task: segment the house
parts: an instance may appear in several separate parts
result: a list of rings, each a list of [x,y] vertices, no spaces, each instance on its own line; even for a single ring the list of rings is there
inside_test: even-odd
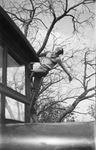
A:
[[[13,20],[9,17],[2,7],[0,7],[0,100],[1,106],[0,113],[1,119],[0,117],[1,122],[16,122],[21,121],[26,122],[30,122],[29,110],[30,98],[30,71],[28,67],[29,63],[32,62],[37,62],[40,60],[39,59],[36,53],[31,45],[21,31],[16,25]]]

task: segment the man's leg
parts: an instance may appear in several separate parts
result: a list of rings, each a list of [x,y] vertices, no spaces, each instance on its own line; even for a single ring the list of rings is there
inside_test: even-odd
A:
[[[38,96],[39,91],[41,86],[42,78],[43,77],[45,77],[48,73],[47,69],[46,71],[42,70],[40,71],[39,69],[39,73],[37,69],[37,71],[32,71],[31,76],[31,81],[32,81],[31,85],[32,89],[32,93],[30,107],[30,112],[31,120],[32,118],[33,122],[37,122],[36,107],[36,103]],[[33,78],[34,76],[34,80],[33,82]]]

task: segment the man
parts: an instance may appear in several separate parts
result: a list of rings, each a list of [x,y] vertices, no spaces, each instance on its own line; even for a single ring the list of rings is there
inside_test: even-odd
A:
[[[38,94],[40,87],[41,84],[40,84],[42,80],[42,77],[45,77],[49,72],[49,71],[53,69],[56,64],[60,64],[58,65],[61,66],[61,67],[68,76],[69,77],[69,81],[72,81],[72,78],[70,74],[65,67],[60,58],[60,55],[63,55],[63,48],[59,47],[58,46],[55,50],[55,52],[51,52],[47,51],[48,52],[42,53],[39,57],[43,58],[40,61],[40,66],[39,64],[38,68],[32,70],[31,77],[34,77],[33,90],[34,90],[32,96],[30,107],[30,111],[31,117],[34,122],[37,122],[36,114],[36,110],[35,105],[36,107],[36,102],[38,95]]]

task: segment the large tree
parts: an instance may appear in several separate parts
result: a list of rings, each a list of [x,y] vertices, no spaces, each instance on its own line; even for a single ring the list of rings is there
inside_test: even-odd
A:
[[[89,26],[94,27],[95,10],[94,9],[95,1],[89,0],[72,0],[74,1],[68,0],[31,0],[25,1],[23,0],[14,2],[11,0],[8,3],[7,7],[4,7],[7,12],[20,28],[24,34],[28,39],[34,48],[38,55],[43,51],[48,49],[50,47],[52,51],[57,45],[61,46],[65,48],[65,54],[63,59],[62,59],[71,72],[74,78],[72,87],[66,85],[67,79],[60,68],[57,66],[53,69],[56,71],[51,71],[47,76],[47,77],[43,79],[42,83],[37,102],[36,101],[37,109],[37,113],[39,120],[46,114],[51,116],[51,113],[54,117],[55,122],[61,122],[68,114],[73,112],[76,107],[81,101],[86,100],[92,98],[94,99],[96,87],[94,83],[94,78],[96,74],[95,71],[95,67],[96,63],[94,58],[95,50],[94,45],[87,45],[84,40],[84,34],[85,28]],[[70,37],[69,32],[65,39],[60,36],[58,38],[55,33],[59,32],[60,28],[64,28],[67,29],[66,26],[67,24],[70,29]],[[59,89],[60,83],[67,87],[64,92],[63,90]],[[50,38],[54,38],[53,39],[50,45]],[[65,104],[70,100],[71,103]],[[61,32],[63,31],[65,30],[61,30]],[[61,90],[61,94],[59,91]]]

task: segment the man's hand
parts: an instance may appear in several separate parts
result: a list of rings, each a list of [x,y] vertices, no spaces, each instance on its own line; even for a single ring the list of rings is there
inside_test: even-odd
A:
[[[72,77],[70,75],[69,77],[69,81],[71,82],[72,81]]]

